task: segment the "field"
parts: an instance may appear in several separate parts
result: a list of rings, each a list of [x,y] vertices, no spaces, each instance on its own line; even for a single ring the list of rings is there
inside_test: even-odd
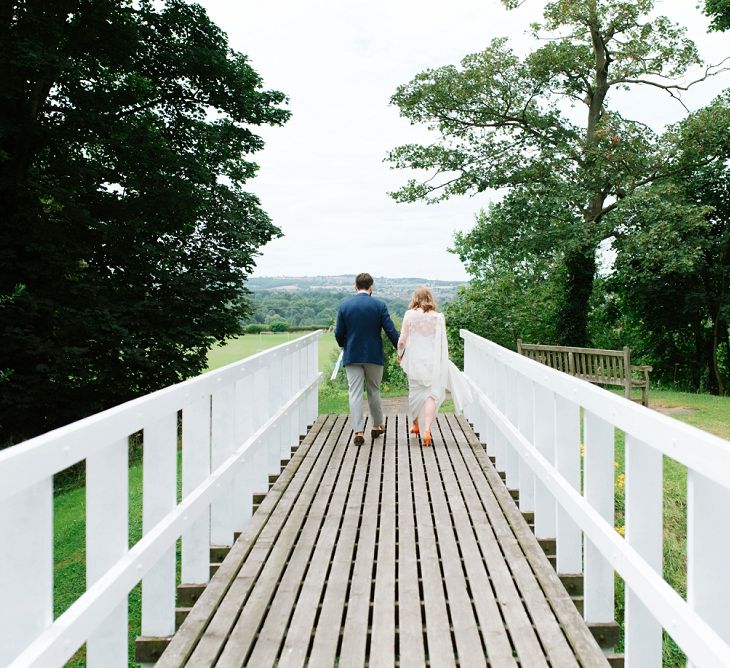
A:
[[[55,571],[54,610],[57,617],[85,591],[85,521],[85,500],[83,487],[56,495],[54,500],[55,520]],[[665,539],[664,576],[682,595],[685,591],[686,571],[686,471],[673,461],[665,460],[665,484],[664,527]],[[730,398],[653,390],[650,395],[652,407],[661,409],[676,418],[730,440]],[[212,350],[209,357],[211,370],[302,335],[298,333],[246,335]],[[130,545],[141,538],[141,496],[142,472],[140,463],[130,467]],[[320,412],[347,413],[347,393],[341,380],[337,383],[324,382],[320,389]],[[616,433],[616,527],[623,528],[623,461],[624,443],[623,434]],[[337,346],[331,333],[325,333],[320,340],[320,368],[328,379],[336,354]],[[133,642],[140,629],[140,586],[130,592],[130,657],[133,657]],[[676,668],[683,664],[682,654],[669,639],[665,639],[664,667]],[[623,583],[617,578],[617,604],[620,620],[623,614]],[[84,653],[82,649],[69,665],[84,665]],[[382,392],[385,397],[403,394],[402,390],[393,389]],[[453,405],[448,402],[441,408],[445,412],[453,410]]]
[[[283,332],[274,333],[249,334],[229,340],[222,345],[212,348],[208,356],[208,366],[209,370],[218,368],[267,349],[295,339],[307,334],[307,332]],[[319,361],[320,371],[331,371],[332,366],[330,361],[332,352],[337,346],[334,336],[331,332],[324,332],[320,338],[319,347]]]

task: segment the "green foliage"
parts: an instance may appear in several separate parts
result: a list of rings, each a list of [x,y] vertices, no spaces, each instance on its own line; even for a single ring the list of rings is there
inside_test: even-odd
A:
[[[338,308],[341,302],[352,295],[352,290],[274,290],[268,289],[259,291],[254,287],[254,312],[250,315],[249,320],[256,323],[271,323],[276,321],[285,320],[293,327],[306,327],[319,328],[333,326]],[[407,307],[407,301],[396,297],[377,295],[384,300],[392,313],[404,313]]]
[[[289,330],[289,324],[284,321],[275,321],[270,324],[270,330],[273,332],[285,332]]]
[[[256,323],[252,323],[244,326],[244,332],[247,334],[257,334],[267,330],[267,327],[264,325]]]
[[[458,334],[460,329],[467,329],[510,349],[515,349],[518,337],[529,343],[553,343],[556,339],[556,312],[559,307],[563,277],[558,267],[547,263],[538,270],[534,267],[526,266],[517,268],[506,265],[495,265],[486,272],[483,279],[472,281],[470,285],[461,289],[457,298],[445,307],[450,357],[460,367],[463,363],[463,341]]]
[[[413,179],[392,195],[397,201],[436,200],[498,188],[507,191],[503,201],[488,211],[489,232],[464,236],[473,246],[466,265],[477,280],[489,280],[481,269],[508,258],[517,263],[562,254],[565,277],[561,310],[556,313],[560,343],[587,344],[588,310],[596,268],[595,251],[600,241],[615,234],[622,219],[615,212],[635,189],[673,174],[682,146],[671,135],[665,142],[642,123],[632,121],[610,106],[610,91],[648,85],[674,94],[679,89],[676,80],[701,60],[683,28],[654,13],[654,0],[630,3],[614,0],[559,0],[545,4],[543,23],[532,26],[540,46],[521,59],[503,38],[493,40],[484,51],[464,57],[459,66],[450,65],[422,72],[398,89],[391,100],[411,123],[424,124],[438,136],[432,145],[403,145],[390,152],[388,159],[395,167],[430,171],[423,180]],[[574,106],[583,105],[585,123],[576,123]],[[507,7],[516,7],[517,1],[503,0]]]
[[[725,31],[730,30],[730,0],[705,0],[705,12],[712,20],[710,26],[710,30],[721,31]]]
[[[244,55],[230,50],[225,34],[212,23],[201,6],[177,0],[132,2],[61,0],[52,4],[8,2],[0,12],[0,196],[4,208],[0,235],[0,295],[7,295],[20,283],[24,292],[0,304],[0,369],[6,370],[0,383],[0,443],[14,442],[203,371],[209,345],[237,333],[251,308],[244,285],[259,247],[280,233],[243,185],[258,169],[249,156],[264,144],[252,130],[259,124],[280,125],[288,118],[282,93],[266,90]]]

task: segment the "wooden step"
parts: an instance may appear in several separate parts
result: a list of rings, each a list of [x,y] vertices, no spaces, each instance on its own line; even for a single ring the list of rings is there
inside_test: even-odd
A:
[[[582,596],[584,592],[584,578],[583,574],[564,574],[559,576],[560,579],[568,593],[572,596]]]
[[[616,621],[601,623],[588,623],[587,625],[598,644],[604,650],[612,650],[618,643],[620,628]]]
[[[136,638],[135,647],[135,660],[139,663],[146,664],[153,664],[158,661],[167,647],[171,640],[171,637],[159,637],[141,636]]]
[[[192,607],[202,594],[205,588],[206,584],[186,584],[184,583],[177,586],[177,605],[183,607]]]
[[[192,609],[191,607],[176,607],[175,612],[175,626],[176,632],[185,620]]]

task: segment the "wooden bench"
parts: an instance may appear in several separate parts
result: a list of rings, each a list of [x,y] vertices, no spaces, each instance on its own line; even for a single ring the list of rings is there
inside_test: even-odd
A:
[[[612,350],[532,344],[526,344],[517,339],[517,353],[553,368],[595,384],[623,386],[626,399],[631,399],[631,388],[638,388],[642,389],[642,404],[648,407],[649,374],[653,367],[645,365],[631,365],[631,349],[625,346],[623,350]]]

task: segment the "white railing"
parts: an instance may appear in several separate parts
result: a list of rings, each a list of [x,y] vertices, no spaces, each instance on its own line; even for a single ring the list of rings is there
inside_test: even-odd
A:
[[[222,368],[137,399],[30,440],[0,453],[0,666],[62,666],[86,641],[88,666],[128,666],[128,592],[142,579],[142,636],[171,636],[175,628],[176,540],[182,536],[181,573],[183,583],[206,583],[209,579],[211,545],[232,545],[234,532],[242,529],[250,518],[253,492],[267,489],[269,473],[279,473],[281,460],[290,458],[291,448],[317,416],[319,331]],[[53,475],[86,459],[86,545],[87,591],[62,615],[53,622]],[[128,437],[142,430],[143,444],[143,539],[128,548]],[[178,412],[182,410],[182,502],[177,504]]]
[[[628,668],[648,668],[662,666],[662,627],[671,636],[695,666],[730,666],[730,530],[730,443],[517,354],[463,329],[465,373],[476,391],[477,401],[465,412],[506,477],[507,487],[518,490],[521,511],[534,511],[536,538],[556,538],[558,574],[584,574],[584,617],[589,624],[614,621],[614,569],[625,581],[625,661]],[[686,602],[662,577],[663,531],[663,455],[675,460],[688,468],[687,509],[687,598]],[[615,489],[614,438],[616,429],[625,432],[625,539],[614,528],[614,499]],[[581,426],[584,450],[583,471],[581,478]]]

